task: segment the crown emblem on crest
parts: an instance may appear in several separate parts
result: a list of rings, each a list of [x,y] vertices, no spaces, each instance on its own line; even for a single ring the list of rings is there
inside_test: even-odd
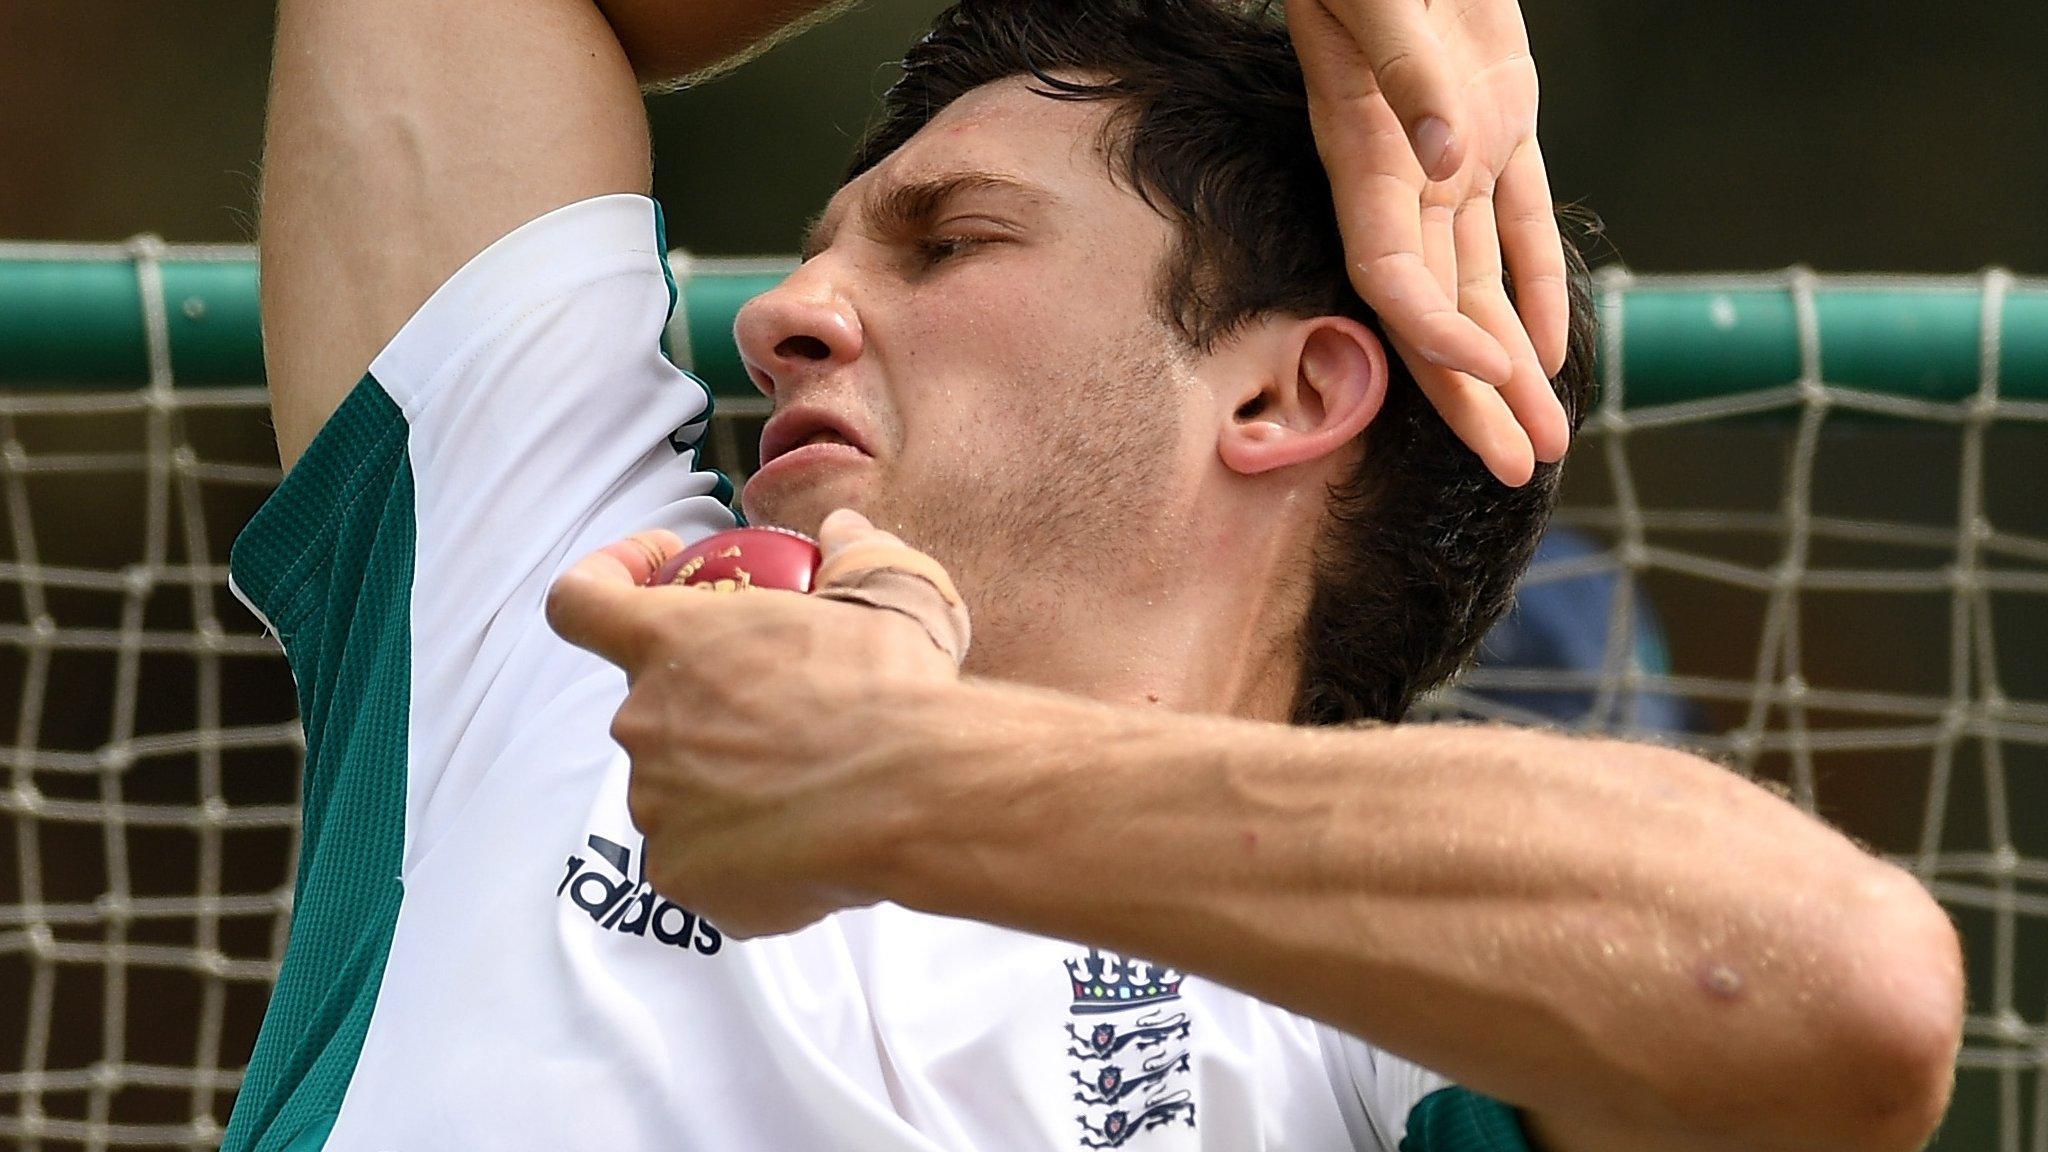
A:
[[[1118,1011],[1179,999],[1183,976],[1175,970],[1146,961],[1090,948],[1085,957],[1066,961],[1073,992],[1072,1013],[1086,1013]]]

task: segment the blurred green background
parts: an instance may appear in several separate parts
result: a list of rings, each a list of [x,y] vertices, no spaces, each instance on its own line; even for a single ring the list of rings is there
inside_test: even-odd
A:
[[[1556,195],[1598,211],[1622,260],[1656,271],[1774,267],[1803,262],[1827,270],[1949,271],[1994,264],[2048,271],[2048,148],[2048,7],[2033,3],[1833,4],[1783,0],[1531,0],[1526,14],[1544,85],[1543,135]],[[183,241],[249,239],[273,5],[255,0],[0,0],[0,238],[113,239],[148,230]],[[940,5],[930,0],[872,0],[849,16],[796,40],[732,77],[653,101],[660,197],[676,244],[715,254],[790,251],[804,216],[821,204],[891,72],[888,63]]]

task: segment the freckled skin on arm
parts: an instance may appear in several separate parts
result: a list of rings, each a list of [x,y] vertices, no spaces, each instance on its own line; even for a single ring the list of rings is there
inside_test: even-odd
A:
[[[923,719],[953,777],[944,818],[894,840],[901,869],[879,887],[908,905],[1106,945],[1211,976],[1422,1062],[1462,1083],[1524,1106],[1542,1145],[1556,1152],[1917,1147],[1945,1105],[1961,1004],[1960,960],[1947,918],[1915,882],[1781,800],[1716,766],[1672,750],[1490,727],[1400,726],[1358,730],[1307,729],[1099,707],[973,681],[964,690],[991,698]],[[1118,842],[1118,868],[1103,871],[1101,844]]]

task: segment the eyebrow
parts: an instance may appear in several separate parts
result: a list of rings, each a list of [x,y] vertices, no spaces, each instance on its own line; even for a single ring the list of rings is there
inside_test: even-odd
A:
[[[928,228],[952,200],[965,194],[990,191],[1011,195],[1039,204],[1052,203],[1058,199],[1049,189],[1010,175],[988,171],[959,171],[914,179],[886,187],[863,198],[859,208],[876,231],[886,234],[912,233]],[[846,212],[833,213],[828,209],[806,227],[800,256],[807,261],[830,245]]]

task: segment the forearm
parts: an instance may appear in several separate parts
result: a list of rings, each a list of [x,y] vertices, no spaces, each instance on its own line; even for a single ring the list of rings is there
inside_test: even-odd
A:
[[[742,3],[731,0],[595,0],[618,38],[640,82],[651,85],[673,84],[715,69],[732,66],[851,5],[852,0],[764,0],[758,3]]]
[[[1586,1131],[1694,1133],[1687,1146],[1712,1147],[1716,1129],[1747,1146],[1806,1146],[1850,1112],[1863,1133],[1910,1129],[1942,1093],[1925,1075],[1927,1047],[1949,1043],[1960,981],[1947,922],[1909,879],[1760,789],[1694,757],[1659,749],[1490,728],[1402,727],[1334,732],[1110,709],[988,685],[965,686],[983,698],[928,719],[957,797],[904,858],[890,896],[915,906],[1109,946],[1200,973],[1351,1032],[1542,1115],[1597,1117]]]

